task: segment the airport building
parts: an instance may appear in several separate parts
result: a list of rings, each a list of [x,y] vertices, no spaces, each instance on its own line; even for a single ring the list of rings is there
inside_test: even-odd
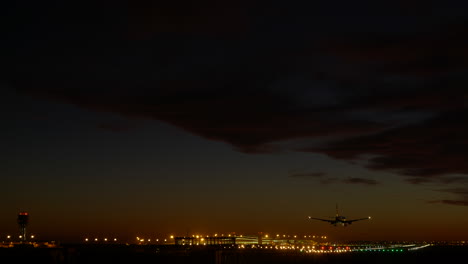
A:
[[[308,245],[312,246],[318,244],[320,242],[318,240],[323,240],[324,236],[320,239],[310,236],[299,237],[297,236],[286,236],[282,237],[278,235],[275,237],[271,237],[260,235],[256,236],[210,236],[202,237],[204,236],[181,237],[175,237],[174,240],[175,245],[273,245]],[[321,245],[325,241],[320,241]]]
[[[196,236],[198,237],[175,237],[175,245],[235,245],[236,243],[236,237],[233,236],[229,237],[217,237],[219,236],[211,237],[202,237]]]
[[[26,212],[20,212],[18,215],[17,219],[17,223],[18,223],[20,229],[20,233],[19,237],[21,241],[25,242],[27,239],[26,227],[27,227],[29,220],[29,214]]]

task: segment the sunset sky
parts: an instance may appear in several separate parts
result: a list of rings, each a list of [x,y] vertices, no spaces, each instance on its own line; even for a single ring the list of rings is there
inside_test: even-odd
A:
[[[468,3],[453,1],[317,1],[306,6],[282,1],[199,1],[187,2],[149,1],[97,1],[93,6],[77,1],[40,1],[2,4],[2,21],[0,98],[1,102],[0,172],[1,182],[0,238],[17,233],[16,215],[22,210],[31,213],[29,231],[45,239],[74,241],[86,236],[147,237],[235,232],[239,234],[322,234],[337,240],[468,240],[468,36]],[[347,227],[334,227],[324,222],[307,220],[307,216],[326,218],[335,215],[335,203],[348,219],[372,216],[372,221],[361,221]]]

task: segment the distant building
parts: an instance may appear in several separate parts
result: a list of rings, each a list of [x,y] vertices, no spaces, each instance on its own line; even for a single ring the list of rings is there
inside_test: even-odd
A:
[[[215,236],[217,237],[175,237],[175,245],[235,245],[236,243],[236,237],[232,236],[233,237],[219,237]]]
[[[200,236],[184,237],[175,237],[174,239],[175,245],[194,245],[192,246],[201,245],[297,245],[303,245],[312,246],[318,244],[317,239],[313,238],[309,236],[299,237],[296,236],[290,237],[273,237],[259,235],[257,236],[218,236],[210,237],[208,236],[204,237]]]
[[[29,214],[26,212],[20,212],[18,215],[17,220],[20,230],[20,235],[19,237],[21,241],[26,241],[27,239],[27,237],[26,228],[29,221]]]

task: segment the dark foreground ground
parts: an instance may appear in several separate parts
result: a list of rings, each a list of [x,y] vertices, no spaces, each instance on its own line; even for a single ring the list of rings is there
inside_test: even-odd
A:
[[[55,263],[59,264],[102,263],[191,263],[217,264],[298,263],[345,263],[349,264],[384,263],[400,264],[409,263],[460,263],[460,260],[466,260],[468,253],[468,246],[433,246],[415,251],[401,252],[357,252],[339,253],[307,254],[300,252],[288,252],[273,250],[236,249],[183,247],[169,246],[162,247],[114,245],[65,245],[59,248],[30,248],[26,247],[0,248],[0,263]]]

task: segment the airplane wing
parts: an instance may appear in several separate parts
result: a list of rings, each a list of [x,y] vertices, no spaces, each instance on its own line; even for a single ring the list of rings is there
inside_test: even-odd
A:
[[[314,218],[310,216],[309,215],[308,219],[313,219],[327,222],[332,223],[335,221],[333,220],[325,219],[315,218]]]
[[[370,215],[369,217],[357,219],[350,220],[346,220],[345,222],[351,224],[353,222],[363,220],[370,220],[371,219]]]

